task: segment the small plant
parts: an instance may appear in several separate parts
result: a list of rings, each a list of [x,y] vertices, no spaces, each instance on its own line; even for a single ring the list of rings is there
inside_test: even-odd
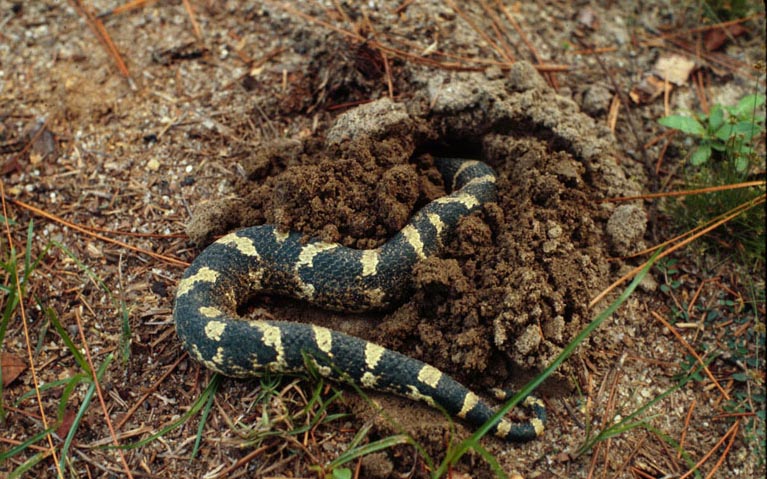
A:
[[[660,285],[660,290],[665,293],[668,293],[679,288],[682,283],[678,277],[680,272],[677,266],[678,260],[673,258],[663,258],[657,262],[656,266],[663,275],[663,284]]]
[[[717,216],[745,206],[744,211],[721,227],[708,235],[707,239],[722,251],[737,251],[743,260],[758,269],[763,263],[765,255],[765,209],[754,206],[754,201],[764,195],[764,183],[756,186],[752,183],[739,188],[715,188],[719,186],[739,184],[749,179],[750,175],[763,175],[765,170],[763,151],[757,153],[757,148],[762,148],[765,130],[764,95],[754,94],[743,97],[734,107],[714,105],[708,114],[672,115],[659,119],[660,124],[680,131],[694,138],[697,142],[691,152],[685,180],[687,188],[711,188],[711,193],[690,195],[678,202],[670,203],[669,210],[682,228],[694,228]]]
[[[753,146],[753,140],[764,132],[765,115],[761,114],[762,106],[765,102],[765,96],[754,94],[742,98],[735,107],[725,107],[716,103],[711,109],[710,114],[672,115],[660,119],[659,123],[664,126],[675,129],[699,139],[700,143],[690,156],[690,163],[694,166],[700,166],[708,162],[716,152],[733,162],[734,170],[740,173],[746,172],[750,164],[756,162],[756,155]]]

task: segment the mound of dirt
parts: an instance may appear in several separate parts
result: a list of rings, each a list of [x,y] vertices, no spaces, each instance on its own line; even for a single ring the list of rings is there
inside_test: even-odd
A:
[[[591,314],[585,306],[609,281],[621,263],[608,261],[613,251],[622,252],[631,239],[642,238],[646,221],[640,205],[631,205],[629,212],[598,200],[611,196],[635,194],[636,188],[623,176],[610,145],[610,134],[580,112],[575,103],[552,92],[529,64],[517,63],[507,75],[495,72],[424,77],[418,94],[408,102],[396,103],[386,98],[358,107],[339,116],[322,141],[282,140],[264,145],[243,164],[247,179],[236,185],[235,198],[199,204],[187,231],[201,245],[237,226],[270,223],[356,248],[376,248],[407,223],[414,210],[445,193],[439,174],[431,167],[431,155],[478,157],[494,167],[498,174],[498,202],[463,220],[444,257],[429,259],[414,270],[416,290],[407,303],[384,315],[341,315],[320,311],[310,305],[275,300],[276,317],[320,324],[369,339],[438,367],[477,390],[510,386],[514,372],[531,373],[546,366],[584,325]],[[396,423],[411,425],[424,436],[434,438],[435,418],[405,407],[393,417]],[[555,391],[563,388],[562,374],[547,386]]]

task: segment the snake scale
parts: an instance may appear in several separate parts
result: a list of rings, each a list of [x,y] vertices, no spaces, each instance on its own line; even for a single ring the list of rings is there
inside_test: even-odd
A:
[[[272,225],[253,226],[228,234],[204,249],[185,272],[178,286],[173,314],[178,335],[191,355],[210,369],[231,377],[257,376],[266,372],[295,373],[305,371],[309,360],[314,369],[329,379],[354,383],[362,387],[398,394],[436,407],[477,427],[486,422],[495,412],[490,406],[459,382],[432,366],[365,340],[312,324],[266,320],[250,320],[239,317],[237,311],[257,294],[266,293],[296,298],[329,310],[355,312],[387,309],[401,303],[412,290],[412,269],[417,262],[439,253],[461,218],[496,199],[496,176],[492,168],[480,161],[450,158],[437,158],[435,164],[452,193],[433,201],[414,214],[405,227],[377,249],[359,250],[317,240],[303,241],[299,232],[282,232]],[[521,423],[502,419],[490,430],[495,436],[511,441],[527,441],[542,435],[546,415],[543,402],[529,396],[523,403],[535,416]]]

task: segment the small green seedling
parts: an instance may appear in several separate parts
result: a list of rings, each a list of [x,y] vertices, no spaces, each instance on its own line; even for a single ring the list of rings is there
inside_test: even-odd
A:
[[[700,143],[690,156],[690,163],[694,166],[699,166],[707,163],[714,153],[718,152],[726,158],[733,160],[735,170],[739,173],[746,172],[749,166],[750,160],[754,156],[753,139],[761,134],[764,129],[765,116],[762,107],[765,102],[765,95],[754,94],[743,97],[734,108],[717,104],[713,105],[708,115],[701,113],[688,115],[672,115],[664,117],[658,120],[661,125],[677,130],[699,139]]]

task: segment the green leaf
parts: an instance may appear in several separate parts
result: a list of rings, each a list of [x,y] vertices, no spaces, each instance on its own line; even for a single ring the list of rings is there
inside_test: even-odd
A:
[[[724,111],[723,107],[719,104],[715,104],[711,109],[708,122],[709,124],[709,132],[715,132],[721,128],[725,121],[724,115]]]
[[[731,378],[737,381],[744,382],[746,382],[750,380],[749,376],[745,373],[735,373],[733,374],[732,374]]]
[[[746,142],[750,142],[754,135],[759,132],[760,128],[751,121],[742,121],[744,122],[739,122],[733,126],[733,134],[742,134]]]
[[[714,150],[720,152],[725,152],[727,148],[725,144],[723,142],[717,141],[712,141],[707,144]]]
[[[688,134],[700,137],[704,137],[706,133],[706,130],[702,124],[696,119],[691,117],[680,115],[671,115],[659,119],[658,122],[662,125],[671,128],[676,129]]]
[[[743,119],[752,118],[758,108],[765,103],[765,95],[753,94],[752,95],[748,95],[742,98],[738,103],[731,111],[736,116]]]
[[[710,144],[703,144],[696,149],[692,154],[690,160],[691,164],[695,166],[699,166],[708,161],[712,153]]]
[[[335,479],[351,479],[352,477],[352,472],[350,469],[346,468],[343,468],[339,469],[334,469],[332,472],[332,478]]]
[[[754,149],[751,147],[747,145],[743,145],[738,149],[738,153],[743,156],[747,156],[753,154],[754,154]]]
[[[745,172],[748,167],[749,162],[748,161],[747,157],[742,155],[738,155],[735,160],[735,168],[738,173],[742,173]]]
[[[734,133],[734,125],[728,122],[719,129],[715,133],[716,138],[726,143]]]

